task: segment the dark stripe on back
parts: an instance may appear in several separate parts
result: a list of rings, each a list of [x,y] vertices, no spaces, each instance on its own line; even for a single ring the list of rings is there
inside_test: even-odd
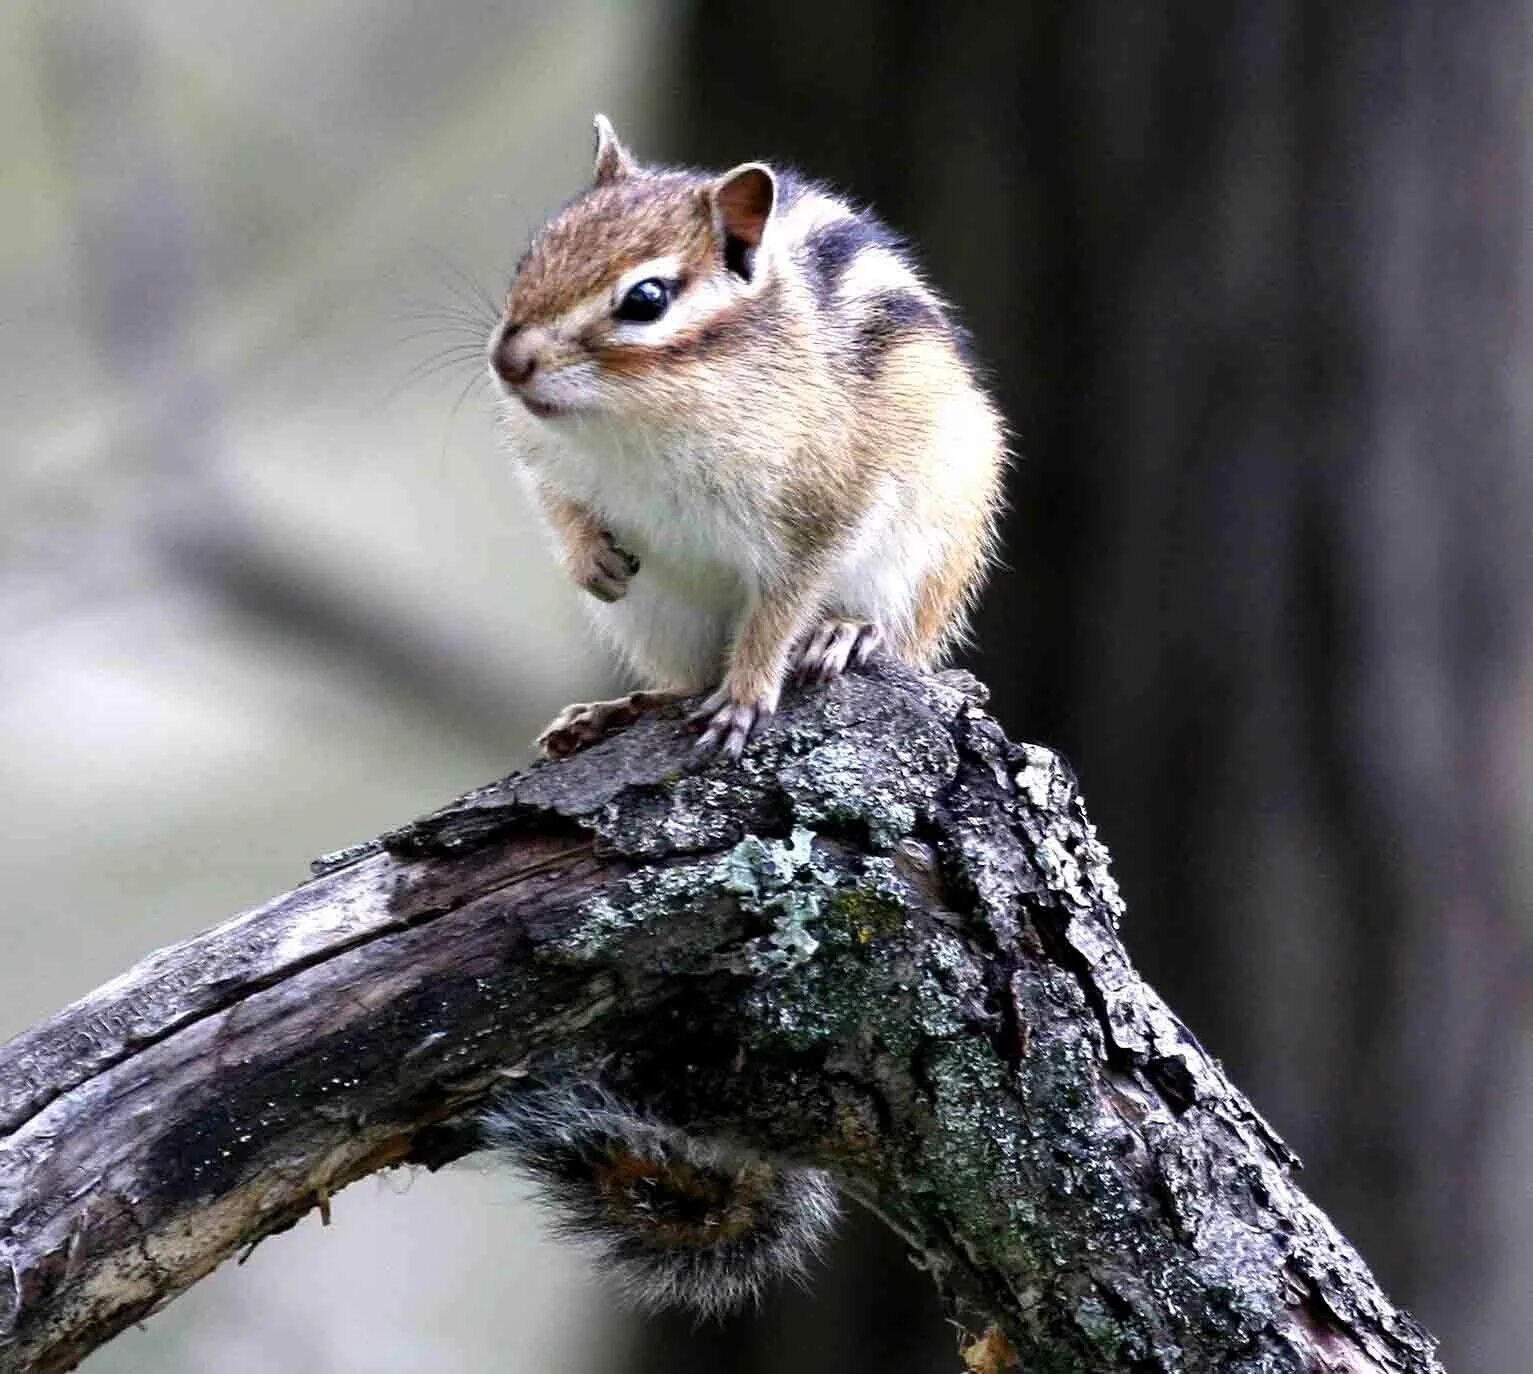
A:
[[[891,290],[867,298],[852,344],[850,363],[864,378],[876,375],[889,351],[898,344],[918,336],[935,334],[947,336],[949,332],[944,314],[932,300],[913,290]]]
[[[804,242],[805,264],[809,279],[819,305],[824,308],[829,304],[847,270],[859,252],[868,247],[883,247],[899,254],[902,248],[900,238],[875,218],[864,215],[837,221],[815,232]]]

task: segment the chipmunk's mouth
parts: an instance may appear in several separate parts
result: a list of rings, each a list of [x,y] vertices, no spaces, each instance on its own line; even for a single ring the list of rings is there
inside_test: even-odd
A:
[[[528,411],[538,419],[551,419],[568,413],[567,407],[525,395],[519,393],[519,398]]]

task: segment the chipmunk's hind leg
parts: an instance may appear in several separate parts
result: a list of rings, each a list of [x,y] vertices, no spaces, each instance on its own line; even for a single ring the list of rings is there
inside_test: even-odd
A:
[[[806,636],[795,652],[794,667],[795,679],[800,682],[826,682],[838,677],[850,667],[861,666],[884,642],[884,634],[878,625],[864,621],[840,618],[830,618],[823,621]]]
[[[561,711],[537,739],[538,748],[547,758],[563,758],[635,722],[648,712],[683,699],[690,694],[682,690],[681,691],[637,692],[609,701],[572,704]]]

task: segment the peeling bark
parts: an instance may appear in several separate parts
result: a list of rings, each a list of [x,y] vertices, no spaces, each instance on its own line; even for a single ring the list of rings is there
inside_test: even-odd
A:
[[[572,759],[511,776],[378,840],[319,862],[312,882],[142,964],[0,1050],[0,1370],[62,1370],[259,1238],[284,1229],[354,1179],[390,1165],[439,1165],[473,1149],[472,1111],[487,1093],[545,1073],[596,1072],[615,1090],[685,1129],[727,1136],[775,1158],[819,1165],[903,1236],[988,1353],[1014,1350],[1027,1370],[1438,1371],[1430,1337],[1379,1290],[1363,1262],[1293,1182],[1294,1157],[1131,966],[1116,931],[1122,904],[1068,768],[1048,750],[1007,741],[966,674],[922,677],[882,664],[793,701],[739,765],[697,766],[671,712]]]

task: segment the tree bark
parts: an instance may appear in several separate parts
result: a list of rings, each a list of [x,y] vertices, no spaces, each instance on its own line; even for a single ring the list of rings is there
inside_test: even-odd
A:
[[[241,1250],[292,1223],[354,1179],[389,1165],[444,1163],[474,1148],[473,1111],[488,1094],[552,1074],[584,1072],[680,1127],[730,1137],[771,1157],[818,1165],[905,1238],[975,1338],[972,1367],[1088,1370],[1437,1371],[1430,1337],[1381,1293],[1362,1261],[1293,1182],[1294,1157],[1128,963],[1116,931],[1122,904],[1068,768],[1045,749],[1006,741],[966,674],[926,678],[885,664],[794,700],[740,765],[696,765],[672,712],[572,759],[505,779],[376,841],[318,863],[313,881],[144,963],[0,1050],[0,1370],[62,1370]]]

